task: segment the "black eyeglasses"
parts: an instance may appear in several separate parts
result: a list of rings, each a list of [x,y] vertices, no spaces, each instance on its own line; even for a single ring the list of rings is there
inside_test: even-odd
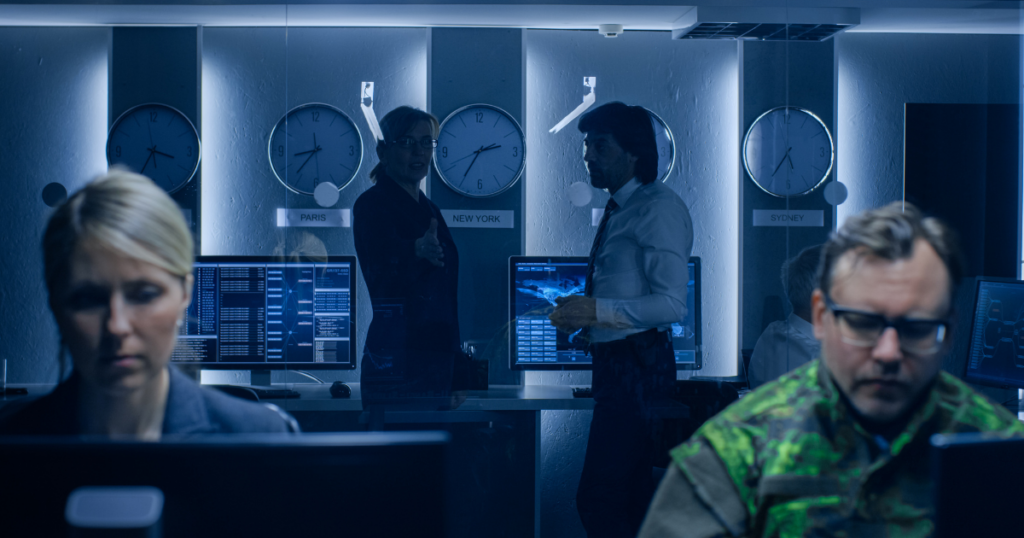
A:
[[[949,324],[946,320],[903,318],[891,319],[876,313],[866,312],[838,307],[826,293],[825,300],[827,308],[833,313],[843,341],[848,344],[860,347],[874,347],[886,329],[890,327],[895,329],[899,338],[900,348],[905,352],[916,355],[925,355],[937,352],[947,336]]]
[[[425,138],[418,141],[411,137],[401,137],[391,142],[402,149],[410,149],[417,145],[424,149],[432,149],[437,147],[437,139],[429,139]]]

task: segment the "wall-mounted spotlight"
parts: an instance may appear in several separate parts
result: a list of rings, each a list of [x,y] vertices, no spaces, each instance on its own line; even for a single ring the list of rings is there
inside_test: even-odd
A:
[[[596,85],[596,77],[583,77],[583,85],[589,89],[589,93],[583,97],[583,102],[548,131],[551,133],[557,133],[570,123],[573,120],[580,115],[596,102],[596,96],[594,92]]]
[[[615,38],[623,32],[623,25],[619,24],[600,24],[598,27],[598,32],[602,35],[607,38]]]
[[[360,96],[361,109],[370,129],[376,140],[383,140],[383,135],[374,111],[373,106],[374,82],[364,82],[361,82],[361,98]]]

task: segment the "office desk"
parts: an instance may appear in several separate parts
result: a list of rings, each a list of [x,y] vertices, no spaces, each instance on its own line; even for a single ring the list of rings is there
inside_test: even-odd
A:
[[[305,431],[347,431],[367,429],[369,421],[379,420],[387,430],[419,429],[445,429],[452,433],[456,483],[473,482],[463,493],[463,501],[474,507],[465,510],[474,520],[453,523],[454,535],[472,536],[479,535],[481,521],[488,526],[490,536],[501,536],[497,532],[505,532],[507,536],[540,536],[540,476],[541,410],[591,410],[595,404],[592,398],[573,398],[571,386],[493,386],[487,391],[467,391],[467,399],[454,410],[407,409],[403,408],[385,409],[382,417],[372,419],[363,411],[359,383],[348,383],[352,390],[351,398],[331,399],[329,385],[307,384],[282,385],[300,392],[301,398],[271,400],[294,415]]]
[[[420,430],[441,429],[451,431],[453,438],[452,476],[459,490],[455,497],[460,506],[455,512],[457,521],[452,524],[453,536],[479,536],[483,527],[489,536],[502,537],[540,536],[540,479],[541,410],[591,410],[595,404],[591,398],[573,398],[571,386],[530,385],[526,386],[494,386],[485,391],[468,391],[467,398],[457,409],[442,411],[426,409],[388,409],[383,412],[382,422],[386,430]],[[358,431],[367,429],[368,415],[363,411],[359,383],[350,383],[352,398],[331,398],[328,384],[275,384],[274,388],[289,388],[301,393],[301,398],[267,400],[292,413],[306,431]],[[44,395],[53,389],[53,384],[17,385],[29,389],[29,396],[0,397],[0,406]]]

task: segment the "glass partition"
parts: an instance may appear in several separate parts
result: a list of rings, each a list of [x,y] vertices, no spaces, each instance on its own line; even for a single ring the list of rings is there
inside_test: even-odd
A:
[[[582,293],[591,248],[610,194],[591,186],[579,116],[613,100],[644,107],[657,119],[661,183],[685,202],[693,222],[692,256],[699,259],[699,305],[700,367],[678,369],[678,381],[708,378],[732,384],[745,393],[819,356],[809,298],[819,283],[820,246],[853,215],[894,202],[909,203],[950,222],[961,236],[969,277],[1020,278],[1022,264],[1021,29],[1017,9],[993,9],[988,24],[936,10],[862,10],[849,28],[808,30],[807,10],[790,9],[769,25],[672,28],[672,21],[639,22],[612,39],[588,24],[559,24],[557,14],[527,16],[525,6],[480,6],[458,15],[444,6],[222,6],[176,6],[171,20],[132,9],[119,24],[99,24],[75,10],[36,19],[0,6],[0,60],[0,163],[4,164],[0,209],[8,218],[8,240],[0,246],[6,280],[0,287],[8,385],[55,383],[60,340],[47,305],[39,241],[53,206],[106,170],[108,129],[126,107],[116,89],[138,82],[117,67],[126,54],[115,34],[130,25],[152,28],[183,24],[195,32],[197,87],[173,90],[199,101],[192,118],[202,140],[202,158],[189,208],[201,263],[250,268],[262,280],[263,312],[247,311],[269,368],[216,368],[202,374],[204,382],[297,387],[345,382],[360,400],[365,372],[372,323],[382,345],[412,349],[435,336],[436,319],[456,319],[460,332],[449,357],[409,371],[445,385],[442,390],[394,387],[393,399],[342,420],[301,417],[314,429],[422,428],[387,422],[385,413],[424,409],[480,413],[449,429],[472,454],[520,450],[537,457],[540,535],[583,536],[574,500],[594,404],[574,403],[570,387],[592,387],[590,368],[514,367],[510,349],[529,352],[543,364],[549,351],[572,346],[545,318],[557,297]],[[361,196],[370,201],[381,150],[407,152],[426,178],[415,201],[400,197],[417,191],[391,180],[363,222],[392,234],[367,233],[366,256],[359,256],[354,209]],[[561,403],[537,412],[536,446],[518,435],[522,422],[494,420],[488,398],[520,400],[551,388]],[[429,277],[442,261],[418,249],[434,227],[414,235],[375,217],[422,223],[435,208],[448,256],[442,277]],[[959,298],[947,370],[962,377],[975,297],[967,290]],[[402,105],[432,112],[447,129],[391,133],[382,117]],[[455,158],[458,122],[480,122],[486,116],[517,143],[495,142],[476,131],[465,155]],[[554,284],[521,284],[522,261],[571,275]],[[480,500],[523,472],[518,460],[479,481]],[[546,310],[523,325],[513,305],[517,285]],[[485,166],[512,170],[482,197]],[[191,56],[166,50],[177,69],[191,69]],[[369,293],[382,281],[420,286]],[[454,300],[439,311],[415,311],[437,307],[435,291]],[[271,323],[278,308],[297,313],[285,323]],[[414,330],[403,324],[413,309],[421,325]],[[690,337],[680,323],[660,327]],[[479,68],[488,53],[500,67]],[[284,349],[294,349],[297,360],[283,360]],[[462,116],[462,106],[487,105]]]

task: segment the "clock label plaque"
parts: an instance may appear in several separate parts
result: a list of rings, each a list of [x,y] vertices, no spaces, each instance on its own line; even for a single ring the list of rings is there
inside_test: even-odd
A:
[[[455,227],[476,228],[514,228],[514,211],[510,210],[441,210],[444,219],[449,228]]]
[[[824,226],[824,212],[821,210],[763,210],[755,209],[753,212],[753,226],[777,226],[800,227],[820,227]]]
[[[276,223],[278,227],[351,227],[351,209],[300,209],[278,208],[276,212]]]

